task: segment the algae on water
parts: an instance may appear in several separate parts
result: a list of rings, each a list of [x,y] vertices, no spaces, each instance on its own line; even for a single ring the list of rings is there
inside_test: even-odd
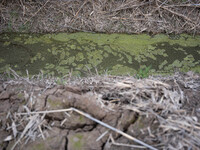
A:
[[[178,39],[173,39],[163,34],[159,34],[154,36],[150,36],[146,34],[137,35],[115,34],[103,34],[81,33],[73,33],[69,34],[65,33],[53,34],[46,34],[42,35],[38,34],[5,34],[0,35],[0,72],[4,72],[8,66],[23,74],[28,70],[30,74],[38,74],[42,69],[45,74],[47,74],[63,76],[70,72],[74,75],[83,75],[89,71],[93,72],[97,69],[99,74],[106,72],[110,74],[117,75],[134,74],[142,67],[151,65],[151,69],[150,72],[170,73],[177,69],[181,71],[187,71],[191,70],[199,72],[200,59],[200,36],[193,37],[186,34],[181,34]]]

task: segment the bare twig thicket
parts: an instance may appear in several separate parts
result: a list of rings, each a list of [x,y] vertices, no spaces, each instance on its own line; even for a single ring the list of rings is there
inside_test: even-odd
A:
[[[124,0],[61,0],[57,1],[53,0],[39,0],[35,1],[31,0],[3,0],[0,4],[0,32],[14,31],[25,32],[63,32],[61,31],[71,32],[80,31],[89,32],[124,33],[142,33],[140,32],[158,33],[162,32],[167,33],[181,33],[185,32],[195,34],[200,34],[200,0]]]

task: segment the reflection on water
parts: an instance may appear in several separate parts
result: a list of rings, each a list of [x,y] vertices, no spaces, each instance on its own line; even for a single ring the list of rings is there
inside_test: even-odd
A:
[[[152,66],[151,73],[160,72],[173,72],[175,68],[183,71],[193,70],[200,73],[200,36],[193,37],[185,34],[180,35],[179,39],[172,39],[165,35],[157,35],[153,37],[144,34],[138,35],[112,34],[100,34],[78,33],[68,34],[66,33],[38,35],[40,34],[5,34],[0,34],[0,71],[1,73],[10,67],[17,71],[19,73],[24,74],[27,68],[30,74],[38,74],[41,69],[46,74],[58,75],[60,76],[65,75],[69,72],[73,71],[73,75],[84,75],[88,70],[95,71],[95,67],[100,74],[107,72],[107,73],[115,75],[134,74],[142,67]]]

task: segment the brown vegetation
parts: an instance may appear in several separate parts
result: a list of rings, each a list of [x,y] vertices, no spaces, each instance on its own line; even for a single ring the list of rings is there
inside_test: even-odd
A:
[[[38,149],[38,146],[43,149],[65,149],[76,150],[77,146],[81,149],[123,150],[130,149],[130,147],[158,149],[198,149],[200,146],[200,109],[200,76],[189,71],[187,74],[176,74],[170,77],[160,77],[144,79],[136,79],[132,77],[98,76],[72,80],[67,77],[63,85],[56,85],[54,78],[44,79],[39,74],[38,78],[32,79],[19,77],[16,73],[14,75],[16,79],[5,80],[5,78],[1,77],[0,84],[0,146],[4,149],[10,149],[12,148],[26,150]],[[114,129],[110,128],[104,124],[111,125]]]
[[[200,34],[200,0],[126,0],[55,0],[36,0],[38,1],[30,0],[3,0],[0,4],[0,32],[14,31],[21,32],[73,32],[78,31],[93,32],[116,33],[135,33],[148,32],[153,34],[156,33],[181,33],[185,32],[195,34]]]

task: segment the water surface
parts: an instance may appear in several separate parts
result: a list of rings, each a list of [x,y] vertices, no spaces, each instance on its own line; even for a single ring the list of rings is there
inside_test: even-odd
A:
[[[10,67],[15,70],[20,74],[24,75],[27,69],[31,75],[37,74],[42,70],[44,74],[47,74],[63,76],[71,72],[75,75],[84,75],[88,73],[89,70],[94,73],[95,69],[101,74],[105,73],[116,75],[135,74],[140,68],[144,68],[151,65],[151,73],[170,73],[178,70],[184,72],[191,70],[198,72],[200,72],[200,36],[192,36],[184,34],[177,36],[169,36],[161,34],[153,36],[145,35],[147,34],[136,35],[114,34],[103,34],[81,33],[73,33],[69,34],[65,33],[53,34],[27,34],[5,33],[0,35],[0,73],[5,72]]]

